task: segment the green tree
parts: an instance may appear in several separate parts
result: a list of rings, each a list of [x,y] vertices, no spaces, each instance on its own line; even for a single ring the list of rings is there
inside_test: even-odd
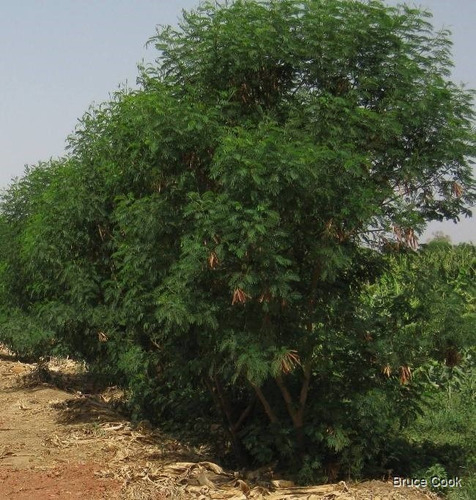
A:
[[[404,6],[392,8],[379,1],[324,0],[238,1],[225,5],[207,2],[185,15],[178,29],[163,28],[149,41],[161,52],[156,64],[141,70],[141,90],[119,92],[110,102],[87,113],[70,140],[70,154],[23,227],[19,243],[31,281],[26,287],[34,296],[34,309],[74,351],[109,367],[131,384],[132,396],[144,410],[184,412],[185,400],[206,388],[222,414],[235,452],[263,462],[277,456],[284,462],[298,458],[308,475],[325,460],[330,463],[344,459],[357,470],[358,455],[371,442],[378,449],[386,432],[400,421],[392,412],[392,403],[407,409],[418,391],[410,383],[410,364],[423,363],[437,336],[417,335],[427,304],[414,316],[414,303],[378,281],[389,265],[385,254],[417,247],[417,237],[428,221],[465,216],[475,197],[470,158],[474,153],[472,94],[449,81],[450,56],[448,32],[434,32],[426,12]],[[384,368],[391,360],[400,377],[388,377]],[[369,426],[369,408],[385,417]],[[384,322],[388,314],[395,315],[389,330]],[[4,214],[13,202],[4,198]],[[375,298],[368,290],[376,285]]]
[[[23,177],[14,180],[8,189],[3,192],[0,217],[0,321],[1,341],[5,343],[18,354],[27,359],[34,359],[46,353],[51,349],[53,332],[34,317],[31,313],[33,302],[29,287],[35,282],[30,275],[26,266],[23,252],[23,237],[28,223],[37,212],[42,203],[42,197],[61,166],[61,162],[52,161],[27,168]]]
[[[251,384],[272,424],[280,420],[263,389],[274,380],[295,429],[299,448],[303,447],[304,417],[312,380],[327,377],[333,368],[328,365],[324,376],[316,374],[316,367],[339,360],[337,374],[350,362],[344,348],[359,330],[354,321],[355,300],[366,270],[371,279],[372,259],[364,260],[362,245],[389,243],[416,247],[416,236],[428,220],[459,217],[474,196],[469,157],[474,153],[471,95],[448,81],[450,43],[446,32],[434,33],[426,13],[406,7],[390,8],[378,2],[317,1],[235,2],[226,8],[208,3],[186,16],[179,29],[163,29],[151,40],[162,53],[157,65],[144,75],[145,92],[155,91],[158,80],[181,104],[191,99],[211,109],[219,108],[221,126],[208,155],[197,154],[190,168],[208,181],[187,194],[190,201],[183,214],[193,223],[182,237],[181,253],[157,291],[157,316],[163,329],[199,345],[205,340],[203,354],[217,351],[216,366],[208,357],[206,367],[222,374],[230,370],[230,359],[235,367],[234,377],[241,376]],[[315,397],[325,399],[321,391],[315,391]]]

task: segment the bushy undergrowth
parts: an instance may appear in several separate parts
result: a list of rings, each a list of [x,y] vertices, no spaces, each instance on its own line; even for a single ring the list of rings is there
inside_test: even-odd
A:
[[[53,331],[47,327],[44,323],[33,316],[25,313],[20,310],[9,309],[8,311],[0,310],[0,341],[16,354],[21,361],[32,362],[36,361],[42,357],[57,354],[61,354],[61,349],[55,349],[55,336]]]
[[[460,365],[452,367],[430,364],[425,370],[432,383],[429,387],[429,400],[424,412],[408,427],[394,444],[394,457],[388,464],[403,477],[412,477],[429,479],[433,476],[451,478],[460,477],[463,488],[445,488],[437,490],[452,499],[474,498],[476,473],[476,375],[475,352],[474,348],[466,351]]]

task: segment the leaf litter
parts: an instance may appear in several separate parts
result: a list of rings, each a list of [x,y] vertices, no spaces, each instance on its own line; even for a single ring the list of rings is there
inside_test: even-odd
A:
[[[196,500],[218,499],[235,500],[259,499],[274,500],[318,500],[409,499],[416,500],[437,498],[429,492],[413,489],[396,489],[390,482],[373,481],[300,487],[276,474],[273,465],[253,471],[229,471],[216,464],[207,448],[193,448],[154,428],[146,421],[134,425],[117,411],[117,403],[125,396],[117,387],[91,391],[85,367],[69,359],[63,360],[55,359],[38,364],[20,363],[4,348],[0,353],[0,404],[4,410],[0,418],[0,476],[6,472],[6,480],[0,488],[1,498],[29,498],[33,494],[27,488],[23,497],[18,492],[19,484],[25,484],[25,474],[34,475],[37,489],[34,495],[38,500],[50,498],[52,494],[61,494],[67,482],[75,488],[80,499],[82,494],[92,499],[147,500],[153,499]],[[12,490],[6,489],[11,482]]]

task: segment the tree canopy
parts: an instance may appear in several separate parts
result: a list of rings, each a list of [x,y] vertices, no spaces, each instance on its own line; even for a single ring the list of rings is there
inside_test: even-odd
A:
[[[149,41],[160,52],[156,64],[141,69],[139,91],[119,91],[109,102],[88,111],[69,140],[69,155],[31,170],[2,196],[2,329],[18,333],[18,318],[34,318],[42,324],[42,349],[61,349],[100,364],[102,370],[129,385],[136,408],[154,415],[181,412],[194,397],[212,398],[224,419],[236,455],[263,463],[277,456],[282,462],[298,460],[306,474],[334,460],[358,471],[371,441],[373,459],[383,449],[386,433],[417,409],[421,386],[411,383],[412,370],[432,357],[449,359],[467,342],[472,322],[469,283],[453,276],[445,281],[426,260],[415,262],[418,236],[429,220],[458,219],[476,198],[470,162],[475,152],[472,93],[452,83],[449,32],[434,32],[427,12],[405,6],[389,7],[379,1],[324,0],[236,1],[224,5],[204,1],[195,11],[185,12],[179,28],[163,27]],[[437,314],[443,288],[461,314],[459,320]],[[467,276],[474,272],[474,249],[467,249],[462,267]],[[429,274],[415,279],[422,261]],[[456,320],[460,335],[449,334]],[[447,284],[457,278],[456,292]]]

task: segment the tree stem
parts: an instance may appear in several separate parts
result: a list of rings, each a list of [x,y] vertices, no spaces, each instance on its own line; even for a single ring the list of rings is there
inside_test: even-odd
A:
[[[261,388],[257,385],[251,382],[250,383],[251,385],[255,391],[258,398],[263,406],[264,409],[271,423],[276,424],[280,423],[279,422],[279,421],[272,409],[269,403],[261,390]]]

